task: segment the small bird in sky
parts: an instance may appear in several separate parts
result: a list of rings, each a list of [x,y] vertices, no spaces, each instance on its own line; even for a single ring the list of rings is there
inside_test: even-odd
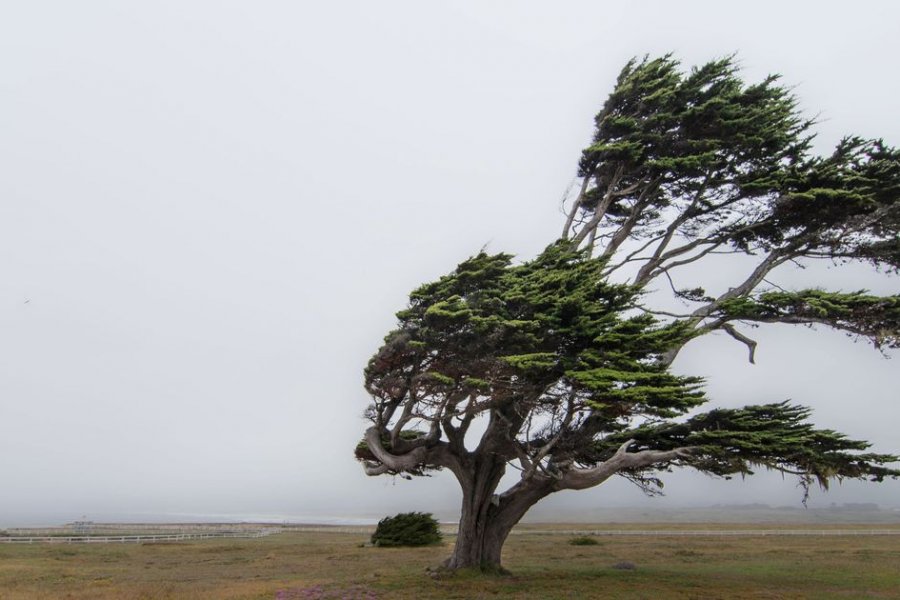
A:
[[[24,302],[24,304],[26,304],[30,303],[31,300],[30,299],[26,299]]]

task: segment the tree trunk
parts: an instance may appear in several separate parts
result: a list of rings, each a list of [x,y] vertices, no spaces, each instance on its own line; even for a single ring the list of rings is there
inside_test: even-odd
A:
[[[471,568],[491,569],[495,567],[499,569],[502,540],[494,544],[490,540],[496,537],[491,517],[491,509],[495,501],[494,494],[505,471],[505,462],[489,455],[476,458],[467,478],[460,480],[463,496],[457,539],[453,554],[443,565],[448,569]]]
[[[453,553],[443,566],[450,569],[475,568],[485,571],[501,572],[501,553],[503,544],[509,531],[504,532],[497,521],[492,519],[490,498],[487,505],[468,502],[464,499],[459,525],[457,538]]]
[[[484,572],[505,573],[501,561],[502,548],[510,532],[531,506],[551,492],[551,487],[544,482],[537,481],[526,485],[520,484],[500,496],[494,494],[505,469],[504,464],[491,469],[486,469],[482,474],[487,477],[481,481],[475,478],[470,486],[463,485],[463,501],[456,543],[453,553],[442,566],[449,569],[476,568]]]

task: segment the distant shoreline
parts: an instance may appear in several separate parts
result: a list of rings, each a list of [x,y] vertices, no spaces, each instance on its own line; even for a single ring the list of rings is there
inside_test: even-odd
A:
[[[854,524],[900,524],[900,508],[887,508],[866,502],[811,508],[784,506],[774,507],[762,504],[724,505],[653,510],[645,508],[610,507],[584,511],[542,511],[539,506],[523,521],[523,525],[588,523],[595,524],[696,524],[711,523],[829,525]],[[306,515],[237,513],[232,514],[160,513],[105,513],[73,516],[70,512],[53,515],[23,516],[0,521],[0,530],[15,528],[59,528],[76,522],[152,527],[193,525],[200,527],[233,527],[247,524],[276,526],[339,527],[373,526],[386,515]],[[458,513],[450,510],[434,510],[434,515],[444,524],[456,524]]]

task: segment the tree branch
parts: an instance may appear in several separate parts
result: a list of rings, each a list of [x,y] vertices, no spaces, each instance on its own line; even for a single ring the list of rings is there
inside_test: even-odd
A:
[[[650,239],[636,250],[627,255],[623,260],[613,265],[611,265],[605,270],[603,274],[608,277],[611,273],[628,263],[643,260],[647,260],[648,257],[635,257],[653,243],[659,240],[663,236],[657,236]]]
[[[572,468],[566,471],[557,484],[557,489],[568,489],[577,490],[590,488],[600,484],[618,472],[627,469],[639,469],[648,467],[652,465],[688,457],[695,449],[691,447],[683,447],[665,451],[653,450],[645,450],[634,453],[628,453],[626,449],[636,441],[632,439],[627,441],[620,446],[611,458],[592,468],[584,469]]]
[[[592,217],[588,222],[572,239],[572,247],[578,248],[591,231],[596,229],[606,212],[614,197],[615,188],[623,176],[624,166],[620,165],[608,186],[603,198],[595,209]]]
[[[653,272],[646,273],[643,268],[636,278],[634,284],[641,286],[645,285],[664,271],[667,275],[671,269],[692,263],[702,258],[712,252],[722,244],[718,242],[707,242],[713,244],[692,257],[673,262],[667,265],[661,263],[665,260],[656,263],[659,265]],[[641,273],[645,274],[642,278]]]
[[[660,177],[650,183],[649,181],[635,201],[630,215],[614,234],[608,245],[605,247],[601,257],[606,258],[611,257],[628,238],[643,213],[643,209],[649,205],[650,201],[650,196],[658,187]]]
[[[575,200],[571,209],[568,214],[561,236],[562,239],[567,239],[576,216],[586,192],[591,178],[588,173],[584,178],[578,195]]]
[[[424,446],[421,446],[401,455],[394,455],[382,447],[381,433],[377,427],[371,427],[366,430],[364,438],[369,449],[379,462],[392,472],[415,471],[419,470],[423,465],[425,461],[427,450]],[[368,465],[366,469],[368,475]]]
[[[522,476],[523,480],[531,478],[533,476],[543,460],[552,450],[567,431],[575,412],[574,407],[574,401],[577,394],[576,390],[572,388],[567,398],[566,411],[557,433],[545,444],[541,447],[531,460],[531,466]]]
[[[731,324],[726,322],[719,327],[733,338],[743,343],[747,346],[749,353],[749,361],[751,364],[755,364],[755,353],[757,345],[757,342],[737,331]]]
[[[685,208],[679,216],[675,218],[665,231],[662,240],[647,263],[640,270],[636,278],[636,283],[644,278],[651,279],[648,275],[666,259],[661,257],[663,252],[673,238],[676,232],[680,226],[693,217],[690,213],[698,203],[709,182],[711,175],[707,173],[702,184],[697,190],[689,205]]]

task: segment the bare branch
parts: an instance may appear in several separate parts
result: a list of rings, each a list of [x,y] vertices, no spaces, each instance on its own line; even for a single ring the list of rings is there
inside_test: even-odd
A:
[[[663,252],[673,238],[679,227],[692,217],[691,212],[696,206],[706,189],[710,179],[710,175],[708,172],[703,182],[696,192],[688,207],[684,209],[680,215],[674,219],[672,223],[666,229],[661,242],[657,247],[649,261],[640,271],[635,281],[639,281],[645,278],[650,279],[647,275],[657,267],[664,259],[662,256]]]
[[[369,449],[382,465],[386,466],[388,470],[396,472],[409,471],[413,471],[422,466],[425,460],[427,449],[423,446],[416,448],[411,451],[401,455],[395,455],[387,451],[382,445],[381,437],[379,429],[375,427],[370,427],[365,434],[365,440]],[[366,472],[369,470],[367,465]]]
[[[522,479],[527,479],[533,476],[536,470],[543,460],[551,451],[556,445],[563,435],[566,434],[575,412],[574,403],[577,391],[573,388],[568,394],[565,414],[556,434],[541,447],[531,460],[533,465],[523,474]]]
[[[413,411],[416,406],[418,399],[415,390],[410,386],[408,390],[408,398],[405,404],[402,412],[391,431],[391,444],[396,447],[400,440],[400,435],[403,428],[413,417]]]
[[[567,239],[576,216],[588,187],[590,179],[590,175],[586,175],[584,176],[580,191],[574,202],[572,207],[567,216],[561,237],[563,239]]]
[[[613,199],[615,189],[622,177],[624,172],[624,166],[619,166],[615,174],[609,184],[603,198],[595,209],[592,217],[572,239],[573,247],[579,247],[592,230],[595,230],[605,215],[607,210]]]
[[[658,310],[652,310],[645,307],[638,305],[636,305],[633,307],[647,314],[656,315],[666,316],[676,318],[687,318],[691,316],[689,314],[685,314],[673,313],[668,311]]]
[[[713,244],[692,257],[673,262],[667,265],[662,265],[652,272],[644,275],[643,279],[641,279],[641,274],[639,273],[635,281],[635,285],[644,285],[651,280],[663,272],[667,273],[674,268],[692,263],[704,257],[721,245],[721,243],[715,243],[709,242]],[[644,274],[644,268],[640,271]]]
[[[757,342],[739,332],[729,323],[723,323],[720,328],[727,333],[733,338],[743,343],[747,346],[749,353],[749,361],[751,364],[755,364],[755,353],[757,345]]]
[[[643,210],[650,202],[650,195],[658,188],[660,177],[652,182],[648,183],[636,200],[631,208],[632,213],[618,229],[604,250],[601,256],[605,258],[613,255],[623,243],[627,240],[636,224],[640,219]]]
[[[390,472],[391,470],[388,466],[383,463],[377,463],[366,461],[364,464],[364,471],[367,476],[376,476],[384,474]]]
[[[657,264],[660,264],[669,259],[686,253],[701,245],[709,243],[721,245],[721,241],[719,241],[713,237],[708,237],[704,238],[697,238],[681,246],[672,249],[662,255],[658,259]]]
[[[727,300],[747,295],[755,289],[764,279],[769,272],[778,266],[791,259],[793,255],[788,253],[783,249],[774,249],[766,257],[742,283],[722,294],[718,298],[695,310],[688,321],[697,326],[708,317],[713,314],[720,305]],[[690,339],[686,339],[681,343],[673,347],[660,358],[660,365],[669,366],[674,361],[681,349]],[[706,326],[707,331],[712,329]],[[663,271],[667,276],[669,272]]]
[[[629,440],[621,445],[611,458],[592,468],[584,469],[568,469],[557,484],[557,489],[570,489],[577,490],[590,488],[600,484],[618,472],[627,469],[639,469],[648,467],[652,465],[688,457],[694,449],[693,447],[684,447],[666,451],[652,450],[645,450],[634,453],[628,453],[627,449],[636,440]]]
[[[698,308],[693,314],[697,322],[708,316],[725,301],[731,299],[747,295],[761,283],[769,272],[793,257],[780,249],[774,249],[765,258],[742,283],[722,294],[715,300],[702,307]]]
[[[607,276],[625,264],[641,260],[647,260],[647,257],[635,257],[656,241],[657,241],[663,236],[658,236],[653,238],[652,238],[636,250],[626,256],[627,257],[615,265],[611,265],[608,269],[604,271],[604,275]]]

